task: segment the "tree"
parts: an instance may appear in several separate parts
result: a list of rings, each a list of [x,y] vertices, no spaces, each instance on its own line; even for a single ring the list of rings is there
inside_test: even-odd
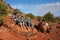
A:
[[[55,20],[54,16],[51,12],[47,12],[49,13],[45,14],[43,18],[47,21],[54,22],[55,22]]]
[[[37,16],[36,18],[39,22],[40,21],[42,17],[41,16]]]
[[[14,9],[21,14],[23,13],[18,9]]]
[[[31,18],[31,19],[35,19],[35,15],[34,15],[31,13],[25,15]]]

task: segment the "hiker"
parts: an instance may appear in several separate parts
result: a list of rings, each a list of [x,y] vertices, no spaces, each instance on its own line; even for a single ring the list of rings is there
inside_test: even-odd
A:
[[[19,20],[18,18],[18,25],[22,28],[26,27],[25,26],[26,21],[23,16],[20,16]]]
[[[19,17],[19,15],[17,11],[15,9],[13,13],[13,18],[16,23],[17,24],[18,24],[17,21]]]
[[[41,23],[42,27],[44,31],[45,34],[49,29],[49,24],[43,19]]]
[[[13,16],[14,21],[17,21],[19,16],[18,12],[15,10],[14,9]]]
[[[25,28],[33,27],[32,28],[34,27],[33,23],[30,18],[31,17],[26,17],[26,19],[27,27]]]
[[[44,32],[45,34],[47,31],[47,30],[48,22],[47,24],[45,20],[42,20],[41,25]]]

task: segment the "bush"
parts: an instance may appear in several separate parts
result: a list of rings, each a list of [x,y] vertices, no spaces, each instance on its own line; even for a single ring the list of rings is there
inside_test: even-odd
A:
[[[47,21],[54,22],[55,22],[55,18],[53,14],[50,13],[52,12],[47,12],[49,13],[45,14],[43,18]]]
[[[36,18],[39,22],[40,21],[42,17],[41,16],[37,16]]]
[[[0,20],[0,26],[3,22],[3,20]]]
[[[3,22],[3,15],[0,14],[0,24],[4,23]]]
[[[31,13],[25,15],[31,18],[31,19],[35,19],[35,15],[34,15]]]

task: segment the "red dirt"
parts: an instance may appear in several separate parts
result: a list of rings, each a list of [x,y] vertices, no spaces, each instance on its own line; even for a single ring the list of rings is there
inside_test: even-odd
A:
[[[32,28],[29,28],[29,30],[26,30],[26,28],[22,28],[22,29],[18,25],[15,25],[15,22],[13,21],[11,16],[6,16],[4,20],[4,24],[6,24],[0,27],[0,40],[60,40],[60,28],[57,28],[56,27],[55,28],[51,30],[51,32],[50,33],[42,33],[42,32],[38,32],[35,28],[33,29],[33,34],[31,34],[32,35],[28,34],[30,32],[31,33],[32,30]],[[33,22],[35,25],[38,25],[39,22],[35,20],[33,20]],[[58,26],[58,25],[55,25]],[[60,24],[59,25],[60,26]],[[28,31],[30,31],[28,32]],[[5,25],[6,25],[6,26]],[[27,34],[28,34],[28,35]],[[30,35],[30,36],[29,35]]]

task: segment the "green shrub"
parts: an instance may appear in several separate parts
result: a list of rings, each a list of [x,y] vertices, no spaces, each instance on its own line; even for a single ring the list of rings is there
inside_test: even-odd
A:
[[[55,22],[55,18],[53,14],[50,12],[49,12],[45,14],[43,18],[47,21],[54,22]]]
[[[31,18],[31,19],[35,19],[35,15],[34,15],[31,13],[25,15]]]

